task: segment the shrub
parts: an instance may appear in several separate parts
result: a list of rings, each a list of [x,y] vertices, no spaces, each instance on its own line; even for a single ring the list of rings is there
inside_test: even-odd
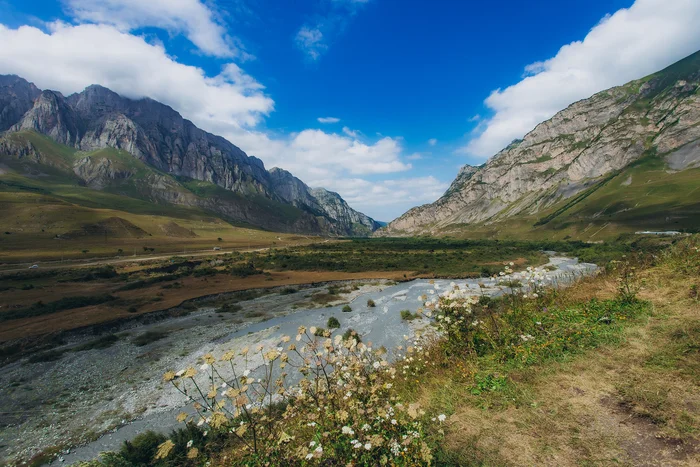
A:
[[[242,306],[235,303],[228,303],[224,305],[219,309],[219,312],[226,313],[235,313],[241,310],[242,310]]]
[[[114,334],[109,334],[94,340],[86,343],[75,347],[72,350],[76,352],[89,350],[96,349],[104,349],[110,347],[120,339]]]
[[[348,305],[344,305],[342,309],[342,312],[351,312],[352,310],[352,308]]]
[[[294,288],[288,287],[286,288],[285,288],[280,291],[280,295],[288,295],[296,293],[298,290]]]
[[[367,307],[376,307],[376,306],[375,302],[371,299],[368,299],[367,303]]]
[[[386,464],[409,466],[430,465],[433,460],[433,444],[439,442],[438,426],[447,418],[443,415],[431,418],[417,403],[401,403],[393,383],[402,376],[378,352],[358,341],[357,334],[350,329],[346,340],[338,336],[334,339],[316,338],[317,329],[301,326],[294,343],[288,335],[281,340],[289,346],[284,350],[273,347],[267,350],[261,346],[254,350],[229,351],[218,359],[209,353],[203,357],[203,365],[199,370],[192,367],[177,372],[169,371],[163,377],[186,397],[196,403],[197,414],[181,413],[177,420],[189,424],[202,424],[208,432],[207,439],[219,437],[232,452],[227,465],[241,466],[260,465],[284,466],[319,465],[379,465],[382,458]],[[178,446],[186,439],[192,440],[193,447],[197,446],[197,436],[188,434],[159,443],[157,458],[177,466]],[[297,369],[305,376],[293,390],[285,385],[284,376],[278,377],[286,366]],[[264,364],[255,376],[250,375],[250,353],[262,358]],[[242,373],[234,373],[233,359],[246,363]],[[415,354],[417,360],[423,361],[426,353]],[[200,389],[210,387],[212,391],[205,395]],[[196,458],[198,451],[186,456]],[[413,365],[407,360],[405,369]],[[207,459],[197,459],[199,465]]]
[[[158,331],[148,331],[133,339],[132,342],[137,346],[144,346],[151,343],[162,339],[168,336],[168,332]]]
[[[138,435],[131,441],[125,441],[120,449],[119,454],[128,464],[135,466],[148,466],[152,464],[157,452],[159,445],[166,440],[166,436],[150,431]]]
[[[323,337],[325,336],[327,332],[324,328],[319,327],[317,328],[316,328],[313,334],[318,337]]]
[[[49,351],[35,354],[29,357],[28,362],[33,363],[48,362],[55,361],[61,358],[64,352],[59,350],[53,350]]]
[[[340,327],[340,323],[338,319],[334,317],[330,317],[327,322],[327,327],[330,329],[336,329]]]
[[[89,306],[96,305],[116,300],[116,297],[108,294],[103,295],[65,297],[53,302],[46,304],[41,301],[37,302],[29,307],[20,309],[9,310],[0,314],[0,321],[4,321],[56,313],[61,311]]]
[[[411,313],[411,311],[407,309],[403,310],[401,310],[400,315],[401,313],[401,318],[404,320],[410,320],[408,321],[418,318],[418,315],[416,314]]]

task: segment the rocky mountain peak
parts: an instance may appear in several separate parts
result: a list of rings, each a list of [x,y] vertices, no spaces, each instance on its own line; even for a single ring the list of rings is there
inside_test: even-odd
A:
[[[108,148],[126,151],[133,157],[165,174],[158,177],[160,186],[177,185],[176,181],[161,183],[165,176],[203,181],[240,195],[245,206],[223,206],[215,208],[242,221],[255,223],[265,218],[263,227],[289,229],[308,232],[344,235],[366,235],[379,226],[372,219],[351,209],[341,198],[329,204],[320,203],[307,185],[287,171],[275,169],[268,172],[260,159],[248,155],[229,141],[200,129],[169,106],[148,98],[128,99],[100,85],[93,85],[66,98],[61,93],[49,90],[41,91],[23,79],[15,76],[0,76],[0,131],[7,129],[12,132],[30,130],[46,135],[58,143],[88,152]],[[126,177],[108,160],[95,163],[89,158],[83,158],[73,170],[89,186],[100,189],[117,179]],[[295,213],[279,209],[274,213],[256,213],[255,209],[271,208],[276,203],[288,204],[300,210]],[[5,153],[16,152],[16,156],[25,154],[24,146],[8,145]],[[189,197],[170,197],[159,194],[150,198],[180,202]],[[282,219],[270,219],[278,214]]]
[[[611,176],[643,158],[653,156],[667,160],[677,151],[683,149],[683,156],[676,159],[693,162],[700,157],[687,154],[700,137],[700,51],[655,74],[599,93],[571,105],[537,126],[520,140],[516,140],[491,158],[481,167],[464,166],[443,197],[431,204],[412,209],[389,224],[381,234],[396,235],[437,232],[454,225],[492,224],[517,216],[534,215],[558,205],[569,206],[579,194],[601,184]]]

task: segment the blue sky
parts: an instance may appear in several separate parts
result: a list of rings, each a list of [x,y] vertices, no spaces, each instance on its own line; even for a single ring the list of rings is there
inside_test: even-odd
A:
[[[248,153],[260,157],[268,167],[279,166],[289,170],[309,184],[337,191],[354,207],[378,219],[389,221],[413,206],[438,199],[464,163],[479,164],[559,110],[598,91],[646,75],[700,49],[700,3],[695,0],[607,0],[464,2],[449,0],[309,0],[298,2],[283,0],[92,0],[36,1],[0,0],[0,73],[17,73],[40,86],[70,94],[96,82],[130,97],[148,96],[169,104],[204,129],[225,136]]]

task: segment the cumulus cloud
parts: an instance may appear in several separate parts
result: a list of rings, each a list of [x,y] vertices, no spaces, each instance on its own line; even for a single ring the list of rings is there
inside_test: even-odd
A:
[[[431,146],[435,146],[437,144],[438,140],[434,138],[428,140],[428,144]]]
[[[381,179],[405,172],[413,168],[403,153],[403,141],[401,137],[376,136],[368,139],[358,131],[345,127],[339,134],[310,128],[290,135],[260,130],[263,120],[274,108],[274,101],[264,93],[264,87],[233,62],[224,65],[216,76],[207,76],[202,69],[176,62],[160,44],[150,44],[143,38],[120,30],[112,25],[85,24],[73,25],[58,22],[50,25],[48,32],[28,25],[15,29],[0,25],[0,71],[19,75],[33,82],[40,88],[57,90],[66,95],[80,91],[92,84],[103,85],[126,97],[135,98],[149,97],[169,105],[203,129],[224,136],[249,154],[261,158],[268,167],[277,166],[287,169],[311,186],[321,186],[338,192],[356,208],[370,210],[369,214],[385,219],[399,214],[417,200],[427,202],[439,197],[444,187],[438,183],[437,188],[408,181],[398,182]],[[381,204],[367,194],[369,186],[383,197]],[[397,183],[405,187],[392,192]]]
[[[74,26],[59,22],[51,24],[49,33],[28,25],[13,30],[0,24],[0,69],[4,73],[13,73],[33,82],[42,89],[54,89],[66,94],[77,92],[92,84],[101,84],[124,96],[134,98],[149,97],[171,106],[200,126],[214,132],[232,127],[249,127],[255,125],[273,110],[274,101],[264,94],[262,85],[233,63],[226,64],[217,76],[207,77],[202,69],[175,62],[161,45],[148,43],[143,38],[123,32],[110,25],[85,24]]]
[[[225,27],[221,23],[216,13],[207,5],[199,0],[64,0],[69,14],[79,21],[112,25],[123,31],[129,31],[146,27],[157,27],[175,34],[183,34],[200,50],[206,54],[219,57],[228,57],[251,58],[228,34]]]
[[[390,180],[370,181],[360,178],[348,178],[336,180],[320,180],[319,182],[328,186],[332,182],[348,203],[362,211],[371,213],[380,220],[390,221],[414,206],[431,202],[443,195],[449,185],[432,176],[424,177],[410,177]]]
[[[339,193],[352,207],[382,220],[391,220],[415,205],[433,201],[441,196],[447,188],[447,184],[440,182],[433,177],[385,179],[379,179],[389,174],[394,177],[411,169],[412,165],[401,160],[416,160],[413,156],[403,157],[402,139],[383,136],[372,142],[362,140],[359,136],[352,136],[308,129],[296,134],[274,137],[268,133],[252,130],[237,131],[225,135],[249,154],[261,158],[268,167],[276,166],[289,171],[312,187],[322,187]]]
[[[321,123],[325,124],[336,123],[340,122],[340,119],[335,117],[319,117],[317,120]]]
[[[632,6],[605,17],[581,40],[563,46],[553,58],[526,66],[526,75],[521,81],[505,89],[496,89],[484,102],[494,113],[491,118],[480,123],[472,140],[460,151],[482,159],[491,156],[515,139],[523,136],[541,122],[550,118],[558,111],[576,101],[613,86],[619,85],[655,72],[700,49],[700,3],[696,0],[636,0]]]
[[[332,41],[342,33],[356,14],[370,0],[333,0],[329,2],[321,0],[319,7],[319,13],[315,15],[314,20],[302,25],[295,36],[295,42],[298,48],[312,61],[318,60],[330,47]]]

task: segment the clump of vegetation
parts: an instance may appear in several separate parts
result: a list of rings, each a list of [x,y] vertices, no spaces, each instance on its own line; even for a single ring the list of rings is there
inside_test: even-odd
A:
[[[82,344],[73,348],[72,351],[78,352],[96,349],[102,349],[109,348],[119,340],[118,336],[114,334],[108,334],[92,341]]]
[[[370,299],[368,299],[367,302],[367,307],[372,307],[370,308],[376,307],[374,300]]]
[[[294,288],[290,287],[286,287],[288,288],[285,288],[280,291],[280,295],[288,295],[296,293],[298,290]]]
[[[146,331],[145,333],[141,334],[133,339],[132,343],[137,346],[144,346],[167,337],[169,333],[162,331]]]
[[[352,309],[350,305],[344,305],[341,310],[343,312],[352,312]]]
[[[405,320],[410,321],[415,319],[418,318],[418,315],[413,313],[409,310],[405,309],[400,311],[400,313],[402,320]]]
[[[28,363],[36,363],[49,362],[58,360],[62,357],[65,352],[62,350],[51,350],[44,352],[38,353],[31,355],[28,359]]]
[[[327,332],[326,329],[319,327],[317,328],[316,328],[314,332],[313,331],[314,336],[321,337],[325,337]]]
[[[229,270],[230,274],[237,277],[250,277],[248,276],[263,274],[262,270],[256,268],[253,262],[250,262],[244,265],[236,265],[232,266]]]
[[[340,327],[340,323],[338,319],[332,316],[328,319],[327,323],[327,327],[330,329],[336,329]]]
[[[354,340],[358,342],[359,343],[361,342],[361,338],[357,332],[351,328],[348,328],[342,336],[343,341],[349,341]]]
[[[219,310],[219,312],[226,313],[236,313],[242,310],[242,306],[236,303],[225,303]]]
[[[53,302],[47,303],[40,301],[26,308],[8,310],[0,314],[0,322],[5,321],[51,314],[66,310],[101,304],[116,300],[116,297],[108,294],[102,295],[65,297]]]

